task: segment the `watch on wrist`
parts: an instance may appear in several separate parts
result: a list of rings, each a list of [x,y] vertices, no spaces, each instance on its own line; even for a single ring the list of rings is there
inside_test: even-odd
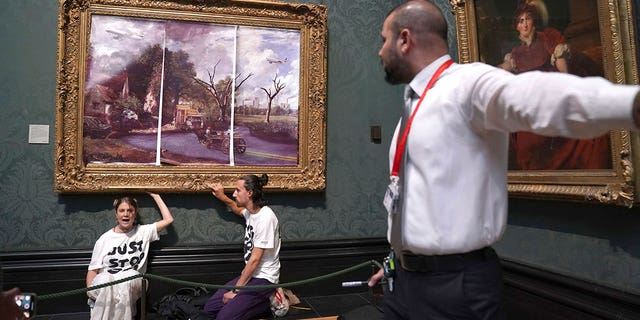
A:
[[[237,294],[239,291],[239,289],[237,288],[235,288],[231,291],[235,294]]]

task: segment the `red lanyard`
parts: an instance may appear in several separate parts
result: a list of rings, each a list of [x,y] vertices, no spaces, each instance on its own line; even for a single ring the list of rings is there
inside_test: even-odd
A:
[[[434,85],[436,81],[445,69],[446,70],[453,62],[452,58],[441,65],[433,75],[424,90],[419,100],[417,105],[413,111],[406,124],[404,131],[398,144],[397,144],[391,175],[394,176],[398,176],[402,158],[411,126],[413,120],[417,112],[429,89]]]

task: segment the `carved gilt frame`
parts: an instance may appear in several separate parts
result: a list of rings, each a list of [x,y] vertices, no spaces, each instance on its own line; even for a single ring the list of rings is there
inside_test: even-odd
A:
[[[55,164],[54,190],[61,193],[99,193],[156,191],[184,193],[203,192],[209,190],[205,183],[220,182],[227,188],[235,188],[235,182],[241,175],[266,173],[270,176],[266,189],[288,191],[319,191],[325,189],[326,131],[326,87],[327,7],[322,5],[263,0],[59,0]],[[102,147],[109,138],[113,141],[134,131],[123,131],[126,115],[135,122],[135,128],[146,128],[142,123],[141,112],[116,113],[112,107],[114,99],[95,102],[96,109],[105,110],[102,115],[90,115],[87,106],[94,102],[87,88],[88,73],[98,72],[89,68],[96,39],[92,39],[92,23],[103,17],[143,24],[155,23],[198,24],[201,29],[210,25],[244,29],[257,29],[255,32],[292,33],[298,36],[299,46],[294,43],[298,56],[279,58],[272,51],[262,51],[273,55],[252,57],[260,68],[246,71],[244,76],[235,67],[237,57],[233,59],[233,71],[227,73],[227,79],[237,91],[247,75],[255,75],[260,69],[296,63],[297,91],[287,95],[287,99],[277,101],[286,114],[294,114],[297,120],[287,132],[296,140],[288,140],[296,154],[286,157],[275,153],[254,152],[252,160],[244,165],[232,161],[241,157],[233,146],[243,146],[241,142],[228,138],[234,127],[234,113],[241,114],[241,110],[265,108],[257,101],[264,98],[246,99],[244,109],[232,104],[225,109],[216,101],[222,130],[205,132],[206,114],[200,114],[205,106],[212,103],[209,98],[197,108],[192,105],[185,107],[190,121],[178,120],[177,109],[185,103],[183,95],[174,101],[175,116],[163,123],[161,103],[150,104],[147,130],[164,132],[167,125],[177,132],[177,127],[182,127],[186,143],[206,145],[202,152],[225,151],[230,163],[184,162],[168,159],[148,163],[124,160],[119,153],[87,156],[84,152],[89,141]],[[255,87],[254,91],[265,93],[285,88],[289,80],[276,72],[271,81]],[[214,92],[223,77],[214,79],[215,71],[222,75],[223,57],[205,57],[211,60],[209,71],[211,85],[207,92]],[[142,32],[137,29],[123,30],[106,30],[124,46],[126,38],[143,38]],[[126,75],[126,88],[119,82],[123,100],[129,97],[129,79],[134,70],[117,70],[117,76]],[[96,96],[114,95],[115,89],[106,89],[108,81],[116,82],[117,77],[113,76],[103,82],[101,91],[96,88]],[[159,137],[153,151],[147,151],[161,159],[167,150]],[[285,164],[259,163],[268,156],[289,161]],[[158,46],[164,67],[165,56],[172,53],[167,46]],[[162,101],[162,90],[155,94],[155,102]],[[163,45],[167,44],[168,31],[165,26]],[[264,122],[268,123],[272,104],[269,98],[269,112]],[[232,91],[226,97],[237,97],[240,93]],[[227,121],[224,110],[229,114],[231,120]],[[220,139],[226,135],[227,139],[224,144]],[[159,78],[164,82],[165,72]],[[181,157],[193,160],[191,155]],[[236,83],[231,80],[235,73]],[[246,151],[253,147],[247,144]]]
[[[527,198],[603,203],[632,207],[637,200],[637,167],[638,161],[636,153],[637,147],[637,134],[627,131],[611,131],[610,142],[612,169],[544,170],[509,170],[509,196]],[[597,13],[602,53],[602,61],[605,77],[615,83],[638,84],[638,76],[631,5],[630,0],[597,0]],[[459,60],[462,63],[481,61],[481,57],[487,57],[480,52],[477,4],[481,0],[449,0],[455,17]],[[490,1],[496,7],[508,5],[513,6],[514,1]]]

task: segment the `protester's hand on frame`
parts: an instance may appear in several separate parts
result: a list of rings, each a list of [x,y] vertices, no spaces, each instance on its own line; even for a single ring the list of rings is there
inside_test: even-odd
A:
[[[212,194],[217,198],[220,199],[222,195],[223,196],[225,195],[224,192],[224,188],[221,183],[217,182],[215,183],[207,183],[207,186],[212,190]]]

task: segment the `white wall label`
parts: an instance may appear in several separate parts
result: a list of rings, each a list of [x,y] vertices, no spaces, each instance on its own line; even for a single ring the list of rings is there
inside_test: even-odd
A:
[[[29,143],[32,144],[48,144],[49,142],[49,125],[35,125],[31,124],[30,126],[29,124]]]

